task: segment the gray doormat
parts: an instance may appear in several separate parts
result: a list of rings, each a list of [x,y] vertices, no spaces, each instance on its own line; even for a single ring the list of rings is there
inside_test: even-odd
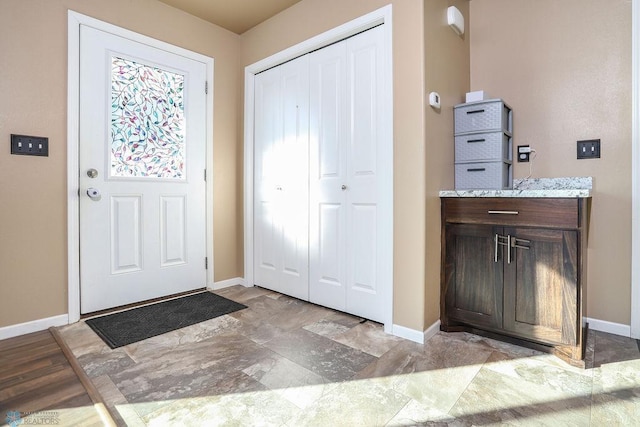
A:
[[[152,337],[246,308],[246,306],[209,292],[200,293],[120,312],[86,320],[86,324],[90,326],[112,349],[120,347]]]

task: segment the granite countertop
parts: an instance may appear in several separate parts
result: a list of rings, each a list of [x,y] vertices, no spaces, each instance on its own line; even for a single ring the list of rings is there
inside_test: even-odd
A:
[[[501,190],[446,190],[438,192],[440,197],[508,197],[531,198],[587,198],[592,196],[593,177],[565,177],[561,178],[513,179],[513,189]]]

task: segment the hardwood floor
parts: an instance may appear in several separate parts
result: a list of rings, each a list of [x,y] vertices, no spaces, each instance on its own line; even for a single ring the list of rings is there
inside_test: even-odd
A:
[[[42,331],[0,341],[0,424],[5,423],[11,426],[11,421],[30,421],[35,424],[80,425],[113,425],[109,416],[87,390],[67,359],[62,349],[50,331]]]

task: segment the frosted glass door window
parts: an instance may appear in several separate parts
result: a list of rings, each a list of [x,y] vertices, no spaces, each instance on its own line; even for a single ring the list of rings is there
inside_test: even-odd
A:
[[[184,76],[179,74],[114,56],[112,60],[111,83],[111,129],[110,176],[118,178],[142,178],[185,179],[185,125],[184,102]]]

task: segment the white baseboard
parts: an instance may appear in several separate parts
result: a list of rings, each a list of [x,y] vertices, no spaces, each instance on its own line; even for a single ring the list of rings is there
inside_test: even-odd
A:
[[[589,329],[590,329],[622,336],[627,337],[631,337],[631,330],[630,325],[626,325],[612,322],[585,317],[585,321],[589,323]]]
[[[436,334],[440,329],[440,321],[438,320],[423,332],[415,330],[398,325],[393,325],[392,334],[399,337],[418,343],[423,344]],[[625,337],[630,337],[631,333],[630,326],[591,318],[585,318],[585,321],[589,323],[589,328],[595,330]]]
[[[440,320],[438,320],[432,324],[428,329],[424,331],[424,342],[426,342],[436,334],[440,331],[440,324],[441,324]]]
[[[229,279],[216,282],[215,281],[212,288],[209,289],[217,290],[232,286],[238,285],[242,285],[246,287],[244,278],[238,277],[230,279]]]
[[[436,334],[440,329],[440,320],[436,320],[429,328],[422,332],[394,324],[392,327],[392,334],[399,337],[421,344],[423,344]]]
[[[69,318],[68,314],[61,315],[45,318],[18,324],[2,327],[0,327],[0,340],[14,337],[34,332],[42,331],[51,327],[63,326],[69,324]]]
[[[393,324],[392,329],[392,334],[401,338],[407,339],[416,343],[423,344],[425,336],[423,332],[398,325]]]

